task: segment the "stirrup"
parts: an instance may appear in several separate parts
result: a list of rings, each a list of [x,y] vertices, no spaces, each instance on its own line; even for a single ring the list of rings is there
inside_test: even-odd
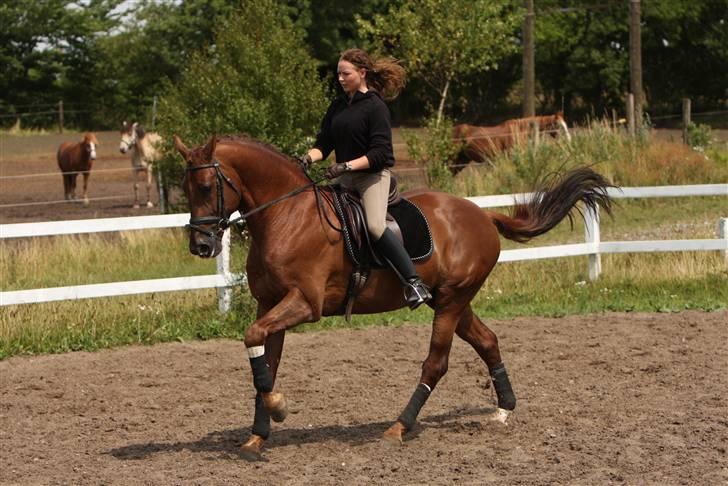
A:
[[[406,283],[404,292],[407,305],[413,310],[430,300],[432,296],[428,288],[419,277],[415,277],[408,280]]]

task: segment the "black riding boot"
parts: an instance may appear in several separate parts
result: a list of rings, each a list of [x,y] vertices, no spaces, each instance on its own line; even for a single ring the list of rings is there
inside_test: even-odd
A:
[[[409,307],[413,309],[433,298],[429,290],[418,275],[409,255],[395,235],[387,228],[381,237],[374,244],[377,251],[390,262],[403,279],[405,284],[405,299]]]

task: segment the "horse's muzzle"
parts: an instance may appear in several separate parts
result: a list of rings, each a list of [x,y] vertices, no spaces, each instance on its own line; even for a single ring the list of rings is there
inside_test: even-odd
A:
[[[191,253],[202,258],[209,258],[216,257],[221,252],[222,248],[220,240],[216,238],[212,238],[198,233],[191,235],[190,239],[189,248]]]

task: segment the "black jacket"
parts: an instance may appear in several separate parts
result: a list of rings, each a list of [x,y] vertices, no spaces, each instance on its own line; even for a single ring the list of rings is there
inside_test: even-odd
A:
[[[356,91],[350,104],[348,96],[344,95],[335,99],[330,105],[322,122],[314,147],[320,150],[325,158],[334,150],[338,162],[346,162],[366,155],[371,167],[361,172],[378,173],[386,167],[392,167],[395,162],[392,145],[392,134],[389,110],[377,91],[370,90],[365,93]]]

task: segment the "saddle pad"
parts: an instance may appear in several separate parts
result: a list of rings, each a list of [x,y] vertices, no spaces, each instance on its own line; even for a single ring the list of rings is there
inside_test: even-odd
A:
[[[430,257],[434,248],[429,224],[421,210],[412,202],[402,197],[398,199],[397,203],[388,206],[387,224],[396,234],[401,232],[405,249],[414,262],[422,261]],[[356,266],[364,265],[374,268],[384,268],[384,265],[380,265],[380,259],[373,257],[360,205],[357,205],[360,210],[348,212],[342,208],[341,194],[334,190],[333,199],[337,215],[342,224],[342,229],[346,251]],[[356,233],[366,235],[362,238],[353,237]],[[356,216],[354,221],[344,214]],[[359,228],[355,232],[352,225]]]
[[[433,249],[433,245],[431,233],[427,219],[418,207],[408,199],[402,198],[400,202],[394,205],[388,207],[388,212],[395,220],[399,226],[403,235],[404,247],[414,262],[425,260],[431,256]]]

